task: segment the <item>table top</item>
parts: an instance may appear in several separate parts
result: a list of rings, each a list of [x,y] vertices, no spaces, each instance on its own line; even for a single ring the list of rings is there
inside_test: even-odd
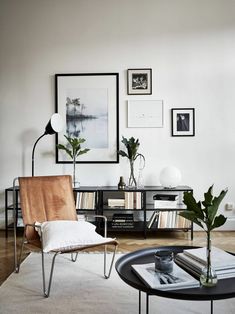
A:
[[[118,259],[115,265],[116,270],[123,281],[134,288],[147,293],[151,295],[156,295],[169,298],[187,300],[216,300],[230,298],[235,297],[235,278],[220,279],[215,287],[208,288],[201,286],[199,288],[195,288],[175,290],[170,290],[164,291],[150,288],[145,285],[134,273],[131,269],[131,264],[141,264],[154,262],[154,253],[158,250],[164,249],[171,250],[175,254],[181,252],[185,249],[197,248],[192,246],[166,246],[162,247],[158,247],[148,248],[136,251],[126,254]]]

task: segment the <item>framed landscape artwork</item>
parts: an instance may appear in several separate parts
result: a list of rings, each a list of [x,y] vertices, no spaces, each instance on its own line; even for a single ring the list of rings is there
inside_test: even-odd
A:
[[[127,72],[127,94],[130,95],[148,95],[152,94],[152,69],[148,68],[144,68],[146,69],[128,69]]]
[[[118,131],[118,113],[119,99],[118,95],[119,83],[119,77],[118,73],[83,73],[79,74],[55,74],[56,110],[63,118],[65,127],[63,132],[56,134],[56,144],[61,144],[66,145],[66,140],[64,136],[84,138],[85,141],[82,147],[90,149],[89,153],[79,156],[76,163],[117,163],[119,160],[117,152],[119,140]],[[56,146],[56,163],[72,163],[72,161],[64,151],[60,150]]]
[[[172,136],[195,136],[195,109],[193,108],[173,108],[172,110],[171,108],[172,128]]]

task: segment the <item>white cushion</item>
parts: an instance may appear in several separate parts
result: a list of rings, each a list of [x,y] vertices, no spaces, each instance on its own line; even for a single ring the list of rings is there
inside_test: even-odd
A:
[[[68,249],[68,250],[78,248],[95,244],[107,243],[113,240],[112,238],[105,238],[98,234],[95,230],[96,226],[86,221],[73,221],[60,220],[56,221],[49,221],[41,223],[35,223],[35,225],[40,225],[43,239],[43,252],[49,252],[55,250],[57,251],[60,250],[62,251]],[[38,228],[34,228],[38,231],[41,230]]]

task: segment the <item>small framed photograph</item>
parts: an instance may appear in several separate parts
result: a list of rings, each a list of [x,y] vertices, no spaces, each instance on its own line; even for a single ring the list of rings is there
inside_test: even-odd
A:
[[[152,93],[152,69],[148,68],[144,68],[146,69],[128,69],[127,72],[127,94],[130,95],[151,95]]]
[[[193,108],[173,108],[172,110],[171,108],[172,128],[172,136],[195,136],[195,109]]]
[[[128,126],[129,128],[133,127],[152,128],[162,128],[163,126],[163,101],[161,100],[129,100],[128,103]]]

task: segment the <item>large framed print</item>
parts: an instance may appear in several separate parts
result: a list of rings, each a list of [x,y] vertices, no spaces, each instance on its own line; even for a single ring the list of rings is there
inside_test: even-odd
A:
[[[193,108],[173,108],[171,109],[172,131],[172,136],[195,136],[195,109]]]
[[[119,120],[118,116],[119,104],[119,73],[81,73],[79,74],[55,74],[56,112],[63,117],[65,127],[63,132],[56,134],[56,144],[61,144],[66,145],[67,143],[64,136],[84,138],[85,142],[82,144],[84,148],[90,148],[89,152],[78,157],[77,163],[119,163],[118,149],[119,141],[118,126]],[[56,163],[72,163],[72,161],[64,151],[58,149],[56,145]]]

